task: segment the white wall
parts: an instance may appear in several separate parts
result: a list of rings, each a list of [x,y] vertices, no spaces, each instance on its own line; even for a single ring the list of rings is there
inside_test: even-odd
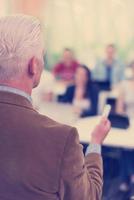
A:
[[[82,62],[83,61],[92,65],[96,57],[103,54],[103,50],[104,46],[108,43],[116,43],[119,48],[119,52],[122,57],[129,58],[129,57],[133,58],[134,56],[133,50],[134,36],[134,14],[133,10],[134,6],[134,0],[0,0],[0,15],[3,15],[21,12],[21,13],[32,14],[40,18],[45,26],[46,45],[48,50],[49,60],[50,66],[54,63],[57,58],[57,55],[61,52],[64,47],[72,47],[76,52]]]

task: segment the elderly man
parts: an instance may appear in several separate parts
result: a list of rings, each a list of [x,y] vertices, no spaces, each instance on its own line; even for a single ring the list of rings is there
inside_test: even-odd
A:
[[[110,124],[108,120],[103,118],[100,124],[95,129],[92,134],[91,144],[88,149],[86,157],[84,157],[81,146],[79,143],[78,134],[76,129],[72,127],[60,124],[46,117],[41,115],[34,110],[32,104],[31,95],[32,89],[38,85],[43,67],[43,45],[40,22],[36,19],[30,16],[17,15],[0,18],[0,199],[3,200],[97,200],[101,199],[102,187],[102,159],[100,153],[101,149],[100,145],[106,136],[110,128]]]

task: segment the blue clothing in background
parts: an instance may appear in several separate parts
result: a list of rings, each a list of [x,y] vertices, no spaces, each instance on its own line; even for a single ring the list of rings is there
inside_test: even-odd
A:
[[[120,178],[123,183],[126,182],[124,183],[128,183],[130,180],[130,178],[133,174],[134,176],[134,150],[132,150],[122,149],[122,152],[120,160],[120,169],[121,167],[120,174]]]
[[[98,97],[99,91],[97,87],[91,83],[90,86],[88,86],[87,90],[86,90],[84,98],[89,100],[91,104],[90,108],[85,110],[84,109],[81,115],[81,117],[86,117],[90,116],[97,115],[98,109],[97,110],[98,106]],[[66,91],[64,95],[60,95],[58,98],[58,101],[61,102],[66,103],[70,103],[72,104],[74,99],[75,91],[76,88],[74,84],[73,86],[69,86]]]
[[[112,84],[110,85],[113,86],[120,82],[120,81],[124,80],[124,73],[125,69],[123,64],[118,60],[114,59],[116,60],[113,60],[113,62],[111,66],[108,66],[108,65],[105,60],[99,60],[95,66],[94,70],[92,72],[92,79],[96,81],[108,81]]]
[[[110,83],[111,86],[112,82],[112,66],[108,65],[106,65],[107,73],[107,80],[106,81]]]

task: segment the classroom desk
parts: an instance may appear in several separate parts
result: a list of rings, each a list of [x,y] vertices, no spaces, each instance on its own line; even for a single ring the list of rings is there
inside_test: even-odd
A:
[[[72,105],[68,104],[59,103],[55,102],[45,102],[41,104],[40,105],[38,109],[39,112],[44,115],[49,116],[47,117],[51,118],[56,121],[64,124],[71,125],[75,124],[78,119],[79,118],[75,115],[73,110],[74,110]]]
[[[52,103],[48,103],[46,102],[41,105],[40,104],[39,112],[44,115],[46,115],[51,118],[59,122],[73,126],[77,128],[81,142],[85,143],[89,143],[90,141],[92,129],[96,126],[100,119],[100,117],[91,117],[83,119],[78,119],[76,115],[75,115],[73,111],[73,107],[70,105],[66,104]],[[134,148],[134,120],[131,120],[131,124],[130,128],[126,130],[120,129],[112,128],[109,134],[105,140],[104,143],[104,145],[108,146],[119,147],[130,148]]]
[[[131,120],[131,124],[129,128],[125,130],[126,129],[122,129],[112,128],[110,132],[104,142],[104,145],[109,146],[116,147],[120,147],[133,149],[134,147],[134,120]],[[100,117],[90,117],[92,118],[79,119],[74,125],[77,129],[79,133],[80,141],[84,143],[86,143],[90,142],[91,137],[91,133],[94,127],[96,126],[100,119]]]

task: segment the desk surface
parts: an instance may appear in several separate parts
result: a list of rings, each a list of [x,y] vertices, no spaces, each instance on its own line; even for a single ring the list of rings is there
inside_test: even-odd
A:
[[[63,123],[68,125],[72,125],[75,124],[76,120],[78,119],[76,115],[74,114],[73,110],[73,106],[72,106],[69,104],[65,104],[53,102],[54,103],[50,102],[52,103],[48,102],[47,102],[40,104],[38,111],[42,114],[47,116],[58,122]]]
[[[39,112],[59,122],[70,125],[76,127],[79,133],[80,139],[81,142],[88,143],[90,142],[90,139],[91,133],[96,124],[99,122],[100,118],[101,117],[91,117],[83,119],[78,119],[74,113],[73,111],[73,107],[69,105],[54,103],[45,103],[41,105],[40,106]],[[104,145],[118,147],[130,148],[134,148],[134,120],[131,120],[131,125],[129,129],[125,130],[112,128],[108,136],[105,140]]]
[[[131,127],[126,130],[122,129],[112,128],[109,134],[105,140],[104,143],[104,145],[116,147],[133,148],[134,148],[134,122],[132,119],[131,123]],[[82,119],[78,120],[75,124],[75,128],[76,127],[79,133],[80,139],[81,142],[88,143],[90,141],[91,135],[92,134],[90,134],[97,123],[99,122],[100,118],[101,117],[94,117],[90,118]]]

